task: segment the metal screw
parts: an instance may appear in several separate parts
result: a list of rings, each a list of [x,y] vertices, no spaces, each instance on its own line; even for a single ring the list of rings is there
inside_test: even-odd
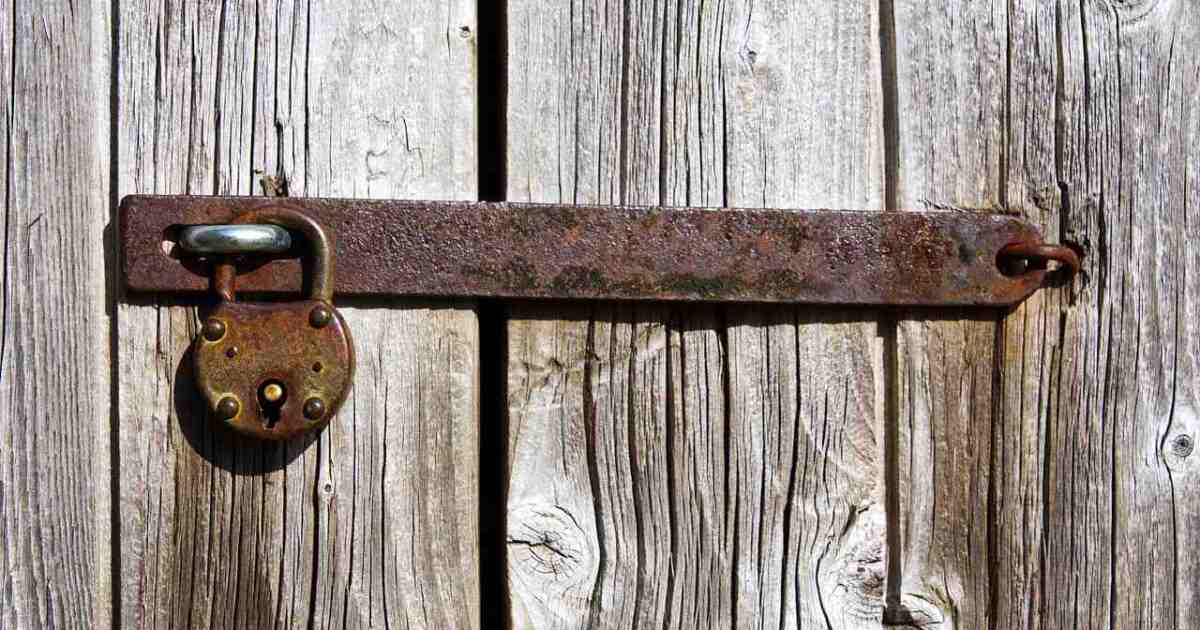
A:
[[[221,320],[214,318],[209,318],[204,323],[202,327],[202,334],[205,339],[211,342],[215,342],[223,338],[226,333],[226,326]]]
[[[267,382],[262,389],[262,396],[264,400],[270,403],[276,403],[282,400],[285,394],[285,390],[283,386],[276,382]]]
[[[240,404],[237,399],[231,396],[226,396],[219,401],[216,407],[216,414],[219,418],[227,420],[236,417],[240,410]]]
[[[1189,435],[1184,434],[1177,437],[1173,442],[1173,452],[1179,457],[1183,458],[1189,456],[1194,447],[1193,442]]]
[[[323,328],[331,322],[333,316],[331,311],[326,305],[318,305],[311,310],[309,320],[311,325],[316,328]]]
[[[323,401],[317,397],[312,397],[307,399],[304,405],[303,410],[304,416],[310,420],[317,420],[324,416],[325,412],[325,406]]]

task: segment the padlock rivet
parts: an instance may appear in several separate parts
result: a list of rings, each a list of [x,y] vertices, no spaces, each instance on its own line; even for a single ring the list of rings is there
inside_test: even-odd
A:
[[[309,320],[311,325],[316,328],[322,328],[329,324],[332,319],[332,313],[329,308],[323,305],[318,305],[311,310]]]
[[[317,420],[324,416],[325,410],[325,406],[322,400],[317,397],[313,397],[306,400],[303,409],[304,416],[311,420]]]
[[[223,338],[226,332],[226,326],[221,320],[214,318],[209,318],[204,323],[202,329],[202,334],[205,339],[211,342],[215,342]]]
[[[238,415],[240,409],[240,405],[236,398],[230,396],[226,396],[219,401],[216,408],[216,414],[222,419],[230,419]]]

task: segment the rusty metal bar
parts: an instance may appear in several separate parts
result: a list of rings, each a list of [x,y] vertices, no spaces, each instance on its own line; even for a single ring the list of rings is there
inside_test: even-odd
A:
[[[1001,272],[1000,257],[1031,251],[1047,257],[1039,232],[1027,222],[1009,215],[961,212],[868,212],[563,206],[539,204],[237,197],[128,196],[121,203],[120,233],[124,287],[133,292],[199,293],[211,290],[212,261],[173,254],[170,245],[183,226],[226,223],[240,212],[273,207],[290,208],[310,215],[328,231],[338,264],[333,282],[339,295],[719,301],[889,305],[1012,305],[1041,287],[1047,271],[1045,264],[1030,264],[1014,275]],[[246,258],[238,265],[240,291],[291,292],[301,289],[299,262],[295,259]],[[1068,248],[1056,247],[1052,260],[1075,255]]]

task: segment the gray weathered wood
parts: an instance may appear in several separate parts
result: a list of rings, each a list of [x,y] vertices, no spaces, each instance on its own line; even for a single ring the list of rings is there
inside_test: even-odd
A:
[[[993,411],[988,522],[992,572],[989,580],[992,629],[1044,628],[1046,604],[1056,604],[1044,591],[1044,505],[1047,500],[1045,450],[1054,383],[1064,349],[1060,321],[1072,312],[1072,288],[1043,289],[1001,320],[995,347],[997,369]],[[1051,2],[1013,2],[1008,18],[1008,48],[1011,52],[1007,73],[1007,142],[1003,151],[1002,198],[1006,207],[1019,209],[1025,218],[1038,225],[1050,241],[1060,242],[1064,236],[1061,218],[1062,197],[1058,181],[1056,154],[1061,106],[1056,103],[1059,75],[1057,9]]]
[[[108,162],[109,154],[108,58],[110,26],[107,6],[20,0],[0,5],[0,188],[4,195],[4,213],[0,225],[0,435],[0,573],[0,628],[105,628],[111,620],[110,537],[110,363],[105,231],[109,218]]]
[[[897,498],[886,615],[900,624],[942,628],[1197,627],[1195,554],[1200,362],[1197,198],[1200,8],[1184,0],[1132,2],[1023,0],[955,5],[909,0],[882,3],[643,1],[615,3],[509,1],[509,197],[517,200],[765,206],[920,207],[1008,208],[1087,248],[1086,273],[1070,286],[1041,292],[1011,313],[905,312],[893,338],[878,336],[873,314],[787,308],[537,304],[517,307],[510,327],[508,577],[514,627],[878,627],[884,601],[884,482]],[[475,627],[497,601],[479,602],[477,524],[477,329],[472,304],[382,302],[346,308],[361,354],[355,392],[336,425],[309,446],[264,447],[212,430],[191,390],[187,356],[197,310],[142,298],[117,306],[104,245],[114,197],[134,192],[472,198],[476,184],[474,2],[123,1],[108,4],[16,1],[0,5],[0,181],[6,194],[0,322],[0,393],[6,430],[0,446],[0,628],[109,627],[115,603],[122,627]],[[889,394],[895,396],[895,477],[885,479],[883,418]],[[881,122],[889,97],[897,107],[895,128]]]
[[[513,627],[792,627],[817,623],[843,627],[876,627],[881,613],[884,568],[882,478],[882,349],[873,315],[756,307],[721,309],[598,304],[517,306],[509,326],[509,406],[508,569]],[[831,206],[877,210],[882,207],[883,165],[877,13],[872,6],[676,2],[608,4],[517,1],[509,2],[508,191],[511,200],[792,207]]]
[[[1120,245],[1107,234],[1110,223],[1127,234],[1132,218],[1116,199],[1102,199],[1103,192],[1113,193],[1120,185],[1116,177],[1105,174],[1120,163],[1120,145],[1106,126],[1119,124],[1117,118],[1105,111],[1121,93],[1121,87],[1099,87],[1114,79],[1113,70],[1088,69],[1094,63],[1112,64],[1116,48],[1111,17],[1093,8],[1084,12],[1081,6],[1061,5],[1056,23],[1060,36],[1058,66],[1057,117],[1058,121],[1056,174],[1064,193],[1055,212],[1065,234],[1088,246],[1083,276],[1076,284],[1071,311],[1055,324],[1064,345],[1044,399],[1050,402],[1046,422],[1044,470],[1046,494],[1040,518],[1044,526],[1044,597],[1049,604],[1042,619],[1047,627],[1113,628],[1115,491],[1113,463],[1116,457],[1113,424],[1114,384],[1135,384],[1144,378],[1124,370],[1115,375],[1119,354],[1113,351],[1113,332],[1123,306],[1124,265],[1130,253],[1128,236],[1122,236]],[[1137,597],[1142,585],[1128,584],[1120,597]],[[1133,339],[1124,343],[1127,358],[1138,342]],[[1158,540],[1149,544],[1170,544],[1174,541]],[[1099,78],[1095,91],[1088,85]],[[1115,300],[1108,292],[1118,290]]]
[[[1188,628],[1200,625],[1194,540],[1200,524],[1194,481],[1200,456],[1193,448],[1200,431],[1197,401],[1197,234],[1193,211],[1196,206],[1200,94],[1196,89],[1199,72],[1200,8],[1189,2],[1168,1],[1153,3],[1085,3],[1061,8],[1059,23],[1063,37],[1059,109],[1060,131],[1058,175],[1066,192],[1060,214],[1065,234],[1089,247],[1085,282],[1079,283],[1073,306],[1059,323],[1064,339],[1060,368],[1051,383],[1047,453],[1046,576],[1047,625],[1051,627]]]
[[[197,327],[195,309],[137,300],[120,308],[118,337],[119,385],[121,619],[123,627],[475,627],[479,624],[477,505],[477,328],[471,304],[387,302],[344,309],[357,343],[358,367],[353,393],[330,428],[313,444],[265,445],[231,436],[209,423],[189,381],[187,347]],[[473,198],[475,189],[474,4],[435,0],[385,5],[373,2],[118,2],[117,192],[252,194],[259,188],[296,195]]]
[[[1014,562],[1028,560],[1023,550],[1001,535],[999,548],[989,545],[1001,531],[994,527],[998,513],[1021,507],[1006,484],[993,496],[992,464],[1004,465],[1008,449],[1031,449],[1014,454],[1018,461],[1039,457],[1036,431],[1030,442],[994,443],[994,438],[1013,430],[1015,420],[994,409],[997,361],[997,313],[982,312],[906,314],[898,324],[896,374],[898,422],[898,470],[900,562],[899,607],[889,607],[889,617],[923,626],[988,628],[992,604],[1008,607],[993,599],[994,578],[1012,571]],[[1039,180],[1054,176],[1049,163],[1009,163],[1009,156],[1045,156],[1035,130],[1032,138],[1012,133],[1009,120],[1036,124],[1040,116],[1052,115],[1052,101],[1025,103],[1037,111],[1017,110],[1009,118],[1007,46],[1024,25],[1011,23],[1011,8],[1004,3],[955,6],[934,2],[899,0],[894,6],[897,110],[897,201],[899,208],[958,207],[996,211],[1029,201],[1023,175]],[[1023,48],[1016,69],[1029,61]],[[996,498],[1013,503],[994,504]],[[1036,305],[1023,312],[1037,313]]]
[[[1194,573],[1185,541],[1197,522],[1186,492],[1193,420],[1187,261],[1193,260],[1187,210],[1192,194],[1196,98],[1197,9],[1185,3],[1024,3],[971,9],[897,2],[902,200],[1012,209],[1042,225],[1050,240],[1069,238],[1089,249],[1086,272],[1072,287],[1040,292],[993,328],[986,322],[906,322],[900,331],[901,491],[911,508],[904,525],[904,605],[915,622],[951,627],[1189,627],[1195,623]]]
[[[990,597],[989,500],[989,480],[992,446],[996,321],[995,313],[924,313],[903,316],[898,324],[895,375],[898,405],[898,476],[895,481],[901,508],[897,523],[900,546],[900,609],[889,608],[888,615],[920,625],[973,628],[988,627]],[[919,208],[925,205],[995,209],[1004,208],[1005,147],[1008,139],[1005,123],[1007,8],[1003,3],[955,6],[936,2],[898,0],[894,6],[898,130],[896,199],[899,208]]]

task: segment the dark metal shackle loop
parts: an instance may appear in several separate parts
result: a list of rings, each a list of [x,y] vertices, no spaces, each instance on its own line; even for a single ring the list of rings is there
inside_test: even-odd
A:
[[[296,210],[280,206],[271,206],[245,212],[234,218],[229,224],[249,224],[264,223],[277,225],[303,234],[308,241],[310,249],[312,281],[310,295],[310,299],[332,302],[334,266],[333,250],[329,238],[321,225],[308,215]],[[236,268],[231,259],[227,258],[216,266],[213,281],[214,289],[221,299],[230,302],[236,301]]]
[[[999,253],[999,257],[1011,259],[1022,259],[1027,261],[1035,268],[1044,269],[1048,261],[1055,261],[1068,270],[1070,276],[1077,274],[1082,266],[1078,253],[1069,246],[1044,243],[1024,242],[1009,244],[1002,248]]]

